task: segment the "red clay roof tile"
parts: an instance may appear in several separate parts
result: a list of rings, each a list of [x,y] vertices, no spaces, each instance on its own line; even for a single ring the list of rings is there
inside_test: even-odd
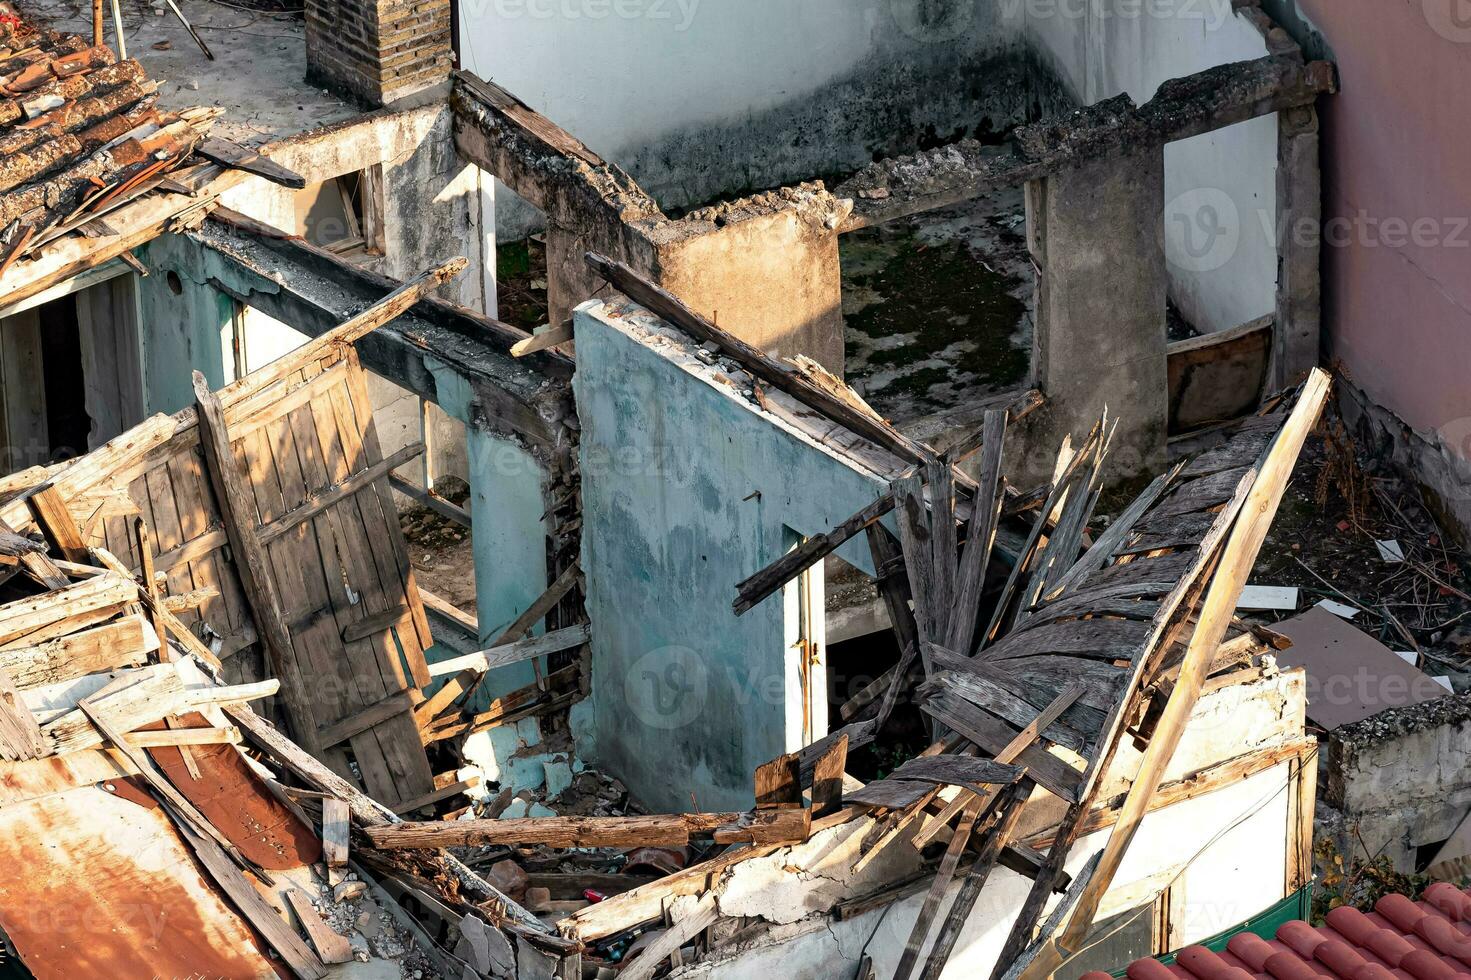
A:
[[[1299,920],[1283,924],[1271,940],[1245,932],[1232,937],[1219,953],[1195,945],[1181,950],[1172,966],[1153,959],[1140,959],[1127,966],[1129,980],[1309,980],[1320,976],[1342,980],[1427,980],[1471,976],[1471,894],[1445,882],[1428,886],[1420,902],[1398,894],[1382,897],[1370,914],[1346,906],[1329,911],[1324,925],[1317,928]],[[1110,974],[1095,971],[1082,976],[1082,980],[1110,980]]]

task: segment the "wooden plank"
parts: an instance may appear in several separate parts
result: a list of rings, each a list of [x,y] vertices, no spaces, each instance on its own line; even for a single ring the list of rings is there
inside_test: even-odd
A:
[[[720,917],[716,895],[713,890],[698,901],[693,909],[674,923],[619,972],[620,980],[650,980],[671,955],[676,954],[681,947],[715,922]]]
[[[990,874],[998,861],[1002,847],[1009,842],[1032,786],[1031,781],[1023,779],[1006,791],[998,802],[996,822],[987,833],[981,852],[964,879],[936,938],[921,975],[921,980],[938,980],[958,940],[961,929],[969,917]]]
[[[934,593],[934,573],[931,561],[930,516],[925,504],[923,482],[918,476],[906,476],[890,485],[896,500],[897,521],[918,635],[922,639],[937,637],[935,610],[930,605]],[[921,643],[919,650],[927,677],[931,673],[928,655]]]
[[[1211,664],[1234,615],[1237,598],[1248,577],[1279,506],[1302,446],[1318,419],[1331,387],[1327,373],[1314,369],[1290,417],[1272,447],[1234,525],[1206,594],[1174,689],[1164,709],[1096,871],[1058,943],[1061,948],[1076,949],[1090,927],[1098,907],[1138,829],[1186,727]],[[1028,974],[1039,977],[1050,959],[1044,955]]]
[[[307,366],[319,362],[335,348],[349,346],[378,328],[402,315],[436,289],[458,276],[467,266],[467,259],[460,257],[410,279],[358,314],[314,338],[295,350],[254,372],[242,382],[225,390],[234,399],[276,383]]]
[[[916,963],[935,916],[958,867],[982,808],[982,798],[972,796],[967,802],[959,824],[948,845],[907,940],[892,980],[908,980]]]
[[[982,592],[998,525],[1006,485],[1000,474],[1007,419],[1006,411],[988,411],[984,417],[981,468],[963,555],[958,569],[954,603],[944,642],[948,648],[967,655],[973,649]]]
[[[176,825],[202,865],[235,907],[277,953],[299,980],[319,980],[327,974],[325,965],[265,899],[218,844],[198,832],[186,821],[178,821]]]
[[[1021,777],[1023,769],[988,759],[952,754],[945,754],[911,759],[901,764],[888,779],[907,780],[966,787],[1008,784]]]
[[[564,570],[547,590],[540,596],[509,626],[490,644],[492,648],[511,643],[522,638],[534,628],[562,599],[576,583],[581,573],[580,565],[575,562]]]
[[[382,632],[404,621],[411,613],[406,603],[401,603],[384,611],[370,615],[343,628],[340,633],[343,643],[350,643]]]
[[[350,812],[347,802],[329,794],[322,799],[322,845],[324,860],[330,868],[341,868],[347,866],[350,850]]]
[[[326,511],[342,500],[370,486],[396,468],[422,454],[425,448],[423,443],[414,443],[399,450],[387,458],[377,462],[318,495],[311,497],[307,503],[284,514],[272,521],[259,526],[258,537],[263,545],[270,544],[300,524]]]
[[[183,747],[201,745],[237,744],[242,740],[239,729],[233,726],[224,727],[176,728],[131,732],[123,736],[128,745],[139,748]]]
[[[103,625],[86,629],[33,646],[21,646],[0,651],[0,667],[11,675],[17,687],[24,689],[147,662],[148,653],[157,646],[145,640],[146,629],[141,616],[131,615]]]
[[[85,563],[89,558],[86,544],[61,495],[54,485],[47,485],[33,493],[25,500],[37,525],[42,531],[51,547],[60,555],[69,561]]]
[[[292,646],[265,552],[250,516],[249,499],[242,484],[246,482],[232,450],[219,400],[209,389],[203,375],[196,371],[193,376],[201,446],[235,557],[235,566],[248,599],[257,629],[264,642],[273,670],[282,683],[283,702],[295,736],[309,752],[321,752],[310,694],[295,661]]]
[[[802,801],[802,787],[800,755],[796,753],[788,753],[759,766],[754,773],[754,797],[758,807],[770,807],[786,805],[800,805]]]
[[[350,782],[333,772],[245,705],[230,705],[223,709],[257,745],[298,777],[316,789],[342,800],[348,804],[352,820],[364,828],[401,822],[399,818],[382,804],[368,796]],[[441,855],[435,859],[442,863],[446,872],[461,882],[462,886],[494,901],[504,908],[511,921],[518,926],[544,936],[551,936],[552,930],[513,900],[449,855]]]
[[[879,497],[830,531],[806,538],[795,548],[787,552],[779,559],[737,584],[737,598],[732,605],[738,617],[780,589],[798,575],[832,553],[857,534],[869,528],[894,508],[894,495],[890,492]]]
[[[34,759],[46,754],[49,744],[7,670],[0,669],[0,758],[11,761]]]
[[[320,744],[324,749],[341,743],[364,731],[400,715],[411,713],[414,706],[406,691],[399,691],[344,719],[319,729],[318,735]]]
[[[929,699],[922,705],[923,709],[986,751],[999,752],[1017,735],[1016,729],[947,693]],[[1071,800],[1076,796],[1081,779],[1079,772],[1039,747],[1031,746],[1018,755],[1017,762],[1027,767],[1030,777],[1061,798]]]
[[[590,624],[582,623],[518,641],[491,647],[485,650],[437,662],[429,666],[430,675],[437,677],[468,669],[482,672],[581,646],[590,641]]]
[[[301,175],[262,156],[257,152],[232,141],[217,137],[209,137],[200,141],[194,148],[194,152],[200,156],[226,167],[243,171],[288,188],[300,190],[306,187],[306,181]]]
[[[153,550],[147,525],[143,517],[139,516],[134,519],[134,533],[141,565],[141,587],[151,613],[155,632],[160,637],[167,634],[161,614],[162,607],[156,580],[153,562]],[[172,653],[164,643],[160,650],[161,660],[172,660]]]
[[[1054,700],[1023,728],[1000,750],[995,753],[995,762],[1012,763],[1025,751],[1033,747],[1040,735],[1080,697],[1083,691],[1082,684],[1073,684],[1061,691]],[[921,850],[959,813],[963,810],[972,795],[962,791],[941,813],[937,818],[921,828],[912,839],[913,846]]]
[[[336,964],[347,963],[353,959],[353,951],[349,940],[331,929],[322,918],[304,891],[293,887],[288,890],[287,897],[323,964]]]
[[[482,671],[473,668],[461,671],[449,679],[433,694],[412,710],[415,722],[421,729],[427,726],[452,704],[473,689],[475,683],[482,675]]]
[[[843,733],[815,763],[811,794],[813,818],[819,818],[838,811],[842,807],[843,787],[849,738]]]
[[[471,777],[470,779],[457,781],[410,800],[399,803],[394,806],[395,812],[403,815],[452,797],[459,795],[479,784],[479,777]]]
[[[426,490],[393,473],[388,473],[389,485],[395,490],[450,521],[467,529],[472,527],[472,518],[469,512],[431,490]]]
[[[372,826],[364,828],[374,846],[382,850],[429,849],[457,846],[480,846],[489,844],[544,845],[552,847],[605,847],[684,846],[693,838],[712,838],[722,843],[749,842],[774,843],[780,841],[795,843],[806,839],[810,822],[810,812],[800,808],[776,808],[740,813],[704,813],[610,817],[587,817],[575,816],[486,820],[431,821]]]

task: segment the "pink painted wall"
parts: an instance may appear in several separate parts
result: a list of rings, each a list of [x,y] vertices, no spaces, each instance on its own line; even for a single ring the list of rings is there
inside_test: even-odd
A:
[[[1471,0],[1297,0],[1300,10],[1324,35],[1340,68],[1341,93],[1322,100],[1324,186],[1324,320],[1331,348],[1360,387],[1419,431],[1442,430],[1463,455],[1471,452],[1471,270],[1471,4]]]

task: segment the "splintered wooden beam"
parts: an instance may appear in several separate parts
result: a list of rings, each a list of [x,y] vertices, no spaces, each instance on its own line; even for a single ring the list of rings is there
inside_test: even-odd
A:
[[[359,313],[309,341],[297,349],[256,371],[229,388],[233,391],[258,391],[277,381],[288,377],[303,367],[320,361],[332,348],[353,344],[375,330],[407,312],[434,290],[457,277],[468,265],[466,258],[458,257],[409,280]]]
[[[827,533],[812,536],[774,562],[737,584],[738,597],[732,605],[737,616],[741,615],[776,592],[803,571],[830,555],[850,539],[878,521],[894,508],[894,495],[886,492]]]
[[[745,812],[632,816],[622,817],[557,817],[513,819],[410,822],[364,828],[374,846],[383,850],[436,849],[446,847],[496,845],[542,845],[561,848],[596,847],[686,846],[692,838],[714,839],[718,843],[751,843],[764,844],[797,843],[806,840],[810,830],[811,811],[801,808],[774,808]]]
[[[303,189],[306,185],[305,179],[293,171],[262,156],[257,152],[234,142],[216,137],[210,137],[199,142],[193,150],[196,154],[218,164],[252,174],[291,189]]]
[[[66,560],[81,563],[87,562],[89,557],[86,544],[59,491],[52,485],[48,484],[30,495],[25,501],[33,517],[51,546]]]
[[[234,564],[275,675],[280,679],[285,710],[294,736],[310,753],[320,753],[321,747],[310,692],[297,666],[294,650],[263,544],[256,530],[251,493],[232,448],[218,396],[210,390],[202,373],[193,373],[200,442],[208,472],[234,554]]]

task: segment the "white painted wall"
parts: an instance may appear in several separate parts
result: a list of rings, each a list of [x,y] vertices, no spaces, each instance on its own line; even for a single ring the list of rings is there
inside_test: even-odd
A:
[[[723,191],[766,188],[868,163],[881,141],[909,141],[929,124],[949,139],[955,127],[979,122],[976,106],[983,100],[1024,101],[1023,93],[965,70],[1020,44],[1021,19],[995,0],[596,0],[462,0],[460,42],[463,67],[504,86],[613,162],[625,167],[666,207],[700,203]]]
[[[1173,300],[1188,320],[1204,331],[1223,330],[1274,312],[1277,269],[1275,190],[1278,122],[1274,114],[1166,147],[1166,249]],[[1262,37],[1248,21],[1233,14],[1230,0],[1015,0],[1025,10],[1026,34],[1042,59],[1064,79],[1080,102],[1090,104],[1125,92],[1139,105],[1151,99],[1162,82],[1223,64],[1260,58],[1268,54]]]

